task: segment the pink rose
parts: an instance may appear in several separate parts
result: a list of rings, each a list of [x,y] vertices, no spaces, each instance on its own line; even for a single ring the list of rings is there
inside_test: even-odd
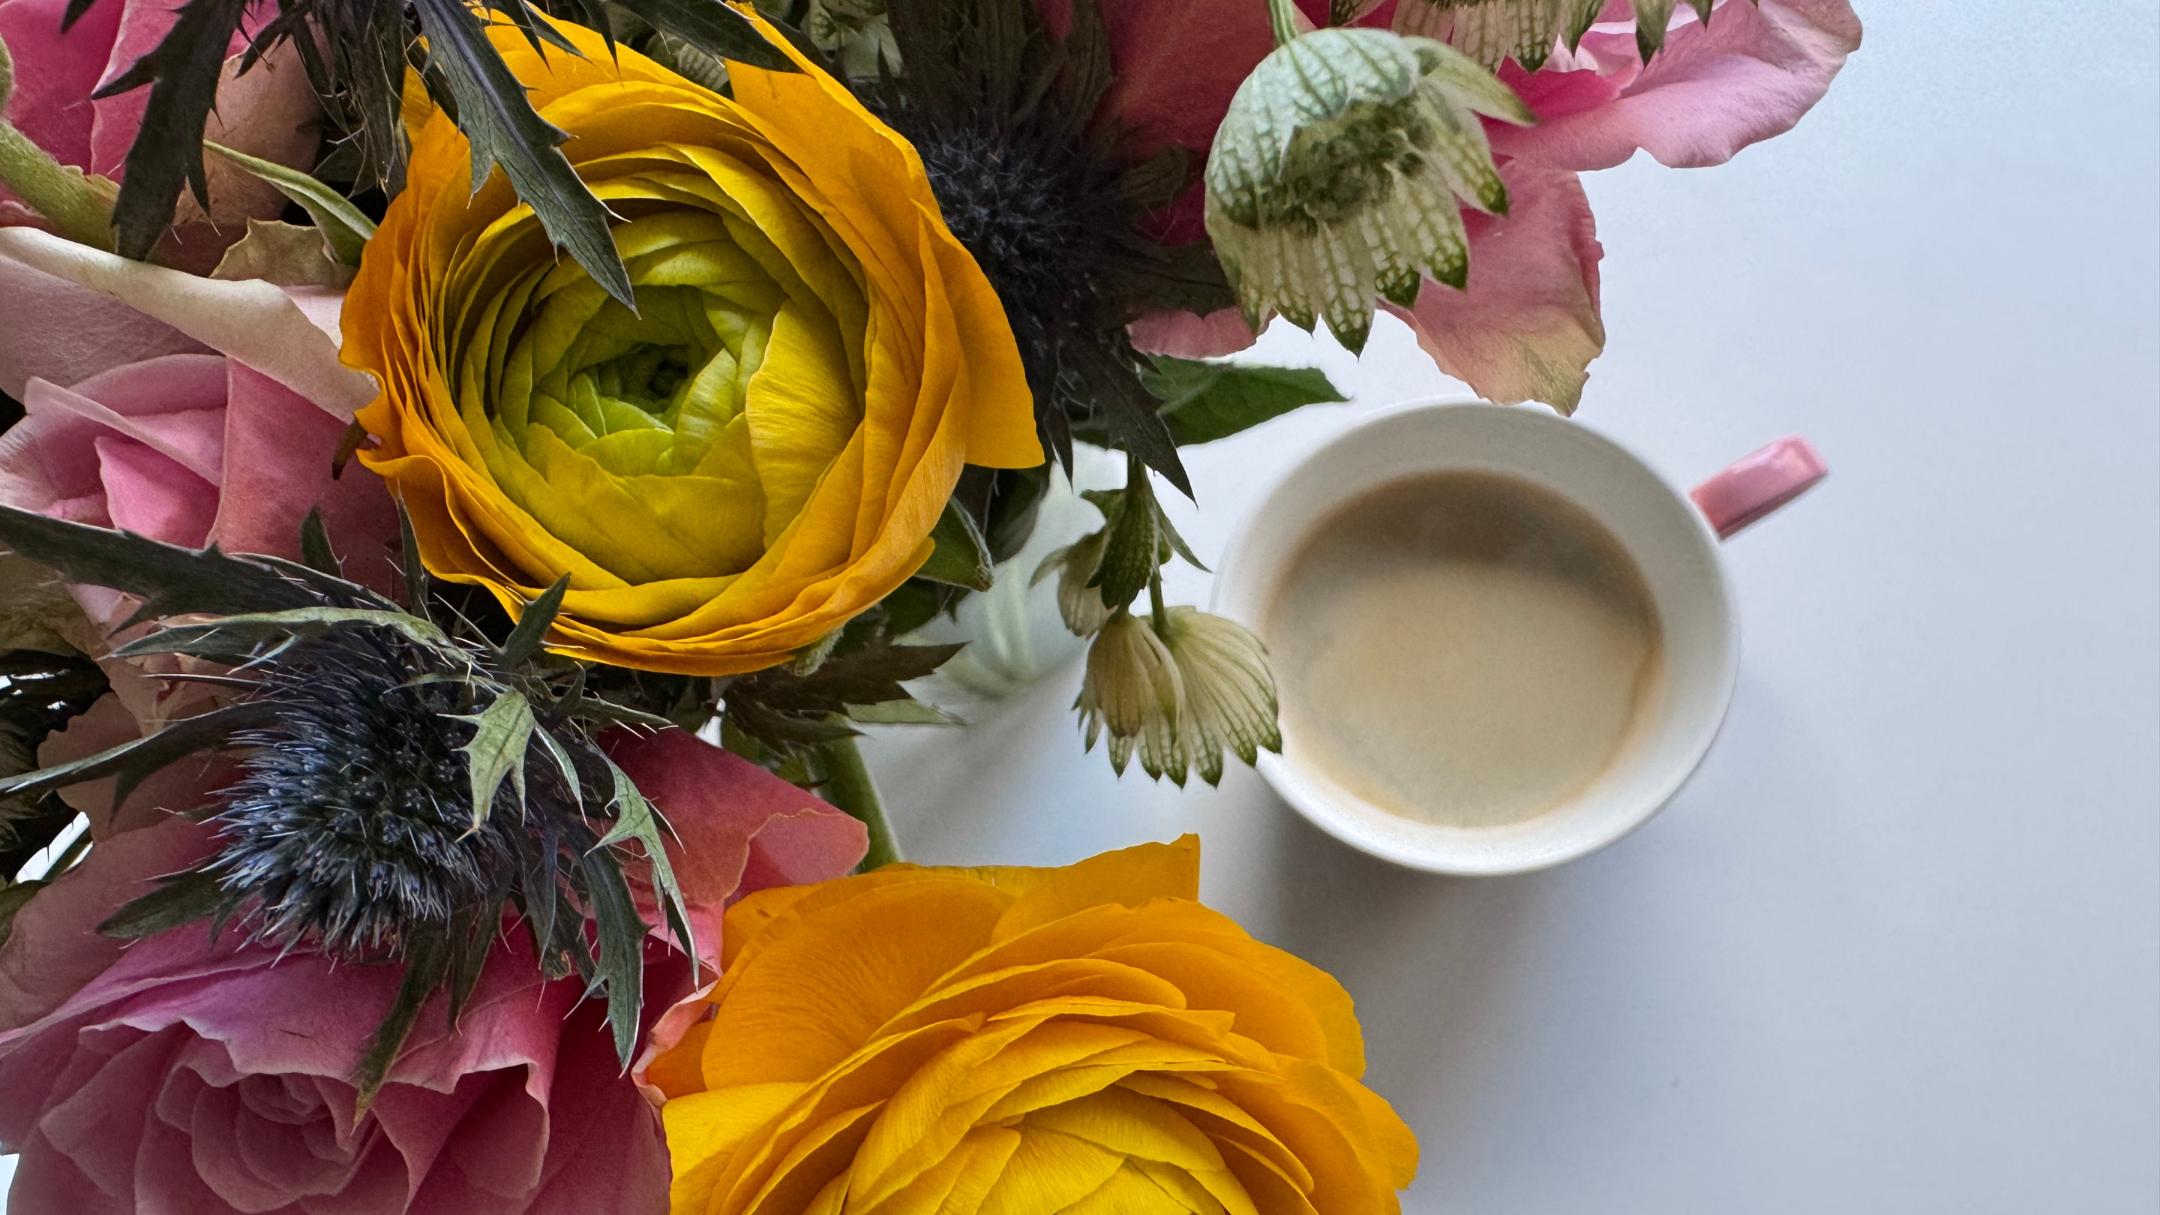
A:
[[[521,928],[509,925],[454,1033],[437,998],[370,1108],[359,1112],[348,1078],[400,982],[398,967],[343,964],[210,937],[205,925],[188,926],[121,948],[93,935],[95,923],[210,847],[202,826],[170,817],[98,842],[83,863],[23,907],[0,953],[0,1143],[21,1156],[13,1197],[16,1208],[86,1215],[243,1210],[278,1215],[511,1212],[539,1215],[638,1215],[666,1211],[670,1171],[658,1117],[616,1059],[600,1001],[582,1000],[579,981],[542,981]],[[618,761],[656,799],[683,841],[677,859],[697,921],[713,929],[699,951],[718,957],[717,916],[726,901],[778,880],[821,880],[845,874],[865,851],[862,825],[710,744],[673,732],[611,747]],[[653,1017],[689,990],[687,962],[655,939],[647,948],[646,1006]]]
[[[176,18],[178,7],[166,0],[98,0],[68,31],[60,31],[67,0],[0,0],[0,35],[14,58],[17,86],[6,107],[6,119],[59,161],[117,181],[123,179],[125,157],[141,125],[150,92],[147,86],[99,100],[90,94],[157,46]],[[242,74],[238,67],[247,37],[236,33],[206,138],[281,163],[308,169],[319,145],[319,103],[293,48],[285,45]],[[275,190],[213,154],[205,159],[212,206],[208,216],[185,194],[167,253],[174,264],[205,271],[244,229],[244,219],[275,216],[285,205]],[[0,225],[35,223],[37,218],[0,188]],[[276,12],[274,5],[262,4],[246,18],[245,29],[257,29]]]
[[[381,482],[358,466],[333,481],[331,464],[356,408],[371,396],[366,380],[337,363],[334,295],[290,293],[261,282],[223,282],[116,258],[35,230],[0,230],[0,298],[9,299],[11,324],[0,338],[0,388],[22,400],[27,416],[0,437],[0,502],[68,519],[127,529],[170,543],[297,557],[299,524],[312,507],[322,509],[327,530],[354,578],[382,587],[394,585],[395,508]],[[96,627],[108,631],[126,615],[118,594],[86,586],[75,593]]]

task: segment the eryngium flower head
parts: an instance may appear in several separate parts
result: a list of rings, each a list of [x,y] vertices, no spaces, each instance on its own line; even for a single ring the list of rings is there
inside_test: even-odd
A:
[[[467,759],[460,749],[473,730],[450,715],[472,712],[476,688],[444,665],[444,655],[377,628],[347,628],[297,643],[263,665],[256,696],[277,707],[273,724],[241,734],[244,773],[213,817],[222,849],[208,866],[228,895],[241,901],[243,922],[255,937],[288,947],[307,941],[334,955],[366,959],[402,953],[415,934],[447,932],[462,913],[492,932],[497,912],[521,873],[523,851],[536,847],[533,830],[506,798],[475,827]],[[527,814],[572,813],[549,774],[535,767],[528,785]]]
[[[1255,763],[1261,750],[1280,751],[1277,687],[1268,665],[1265,647],[1253,633],[1232,620],[1188,607],[1169,608],[1165,644],[1176,666],[1185,694],[1188,715],[1179,732],[1187,761],[1210,786],[1220,783],[1226,749],[1249,765]]]
[[[1206,226],[1246,318],[1256,329],[1273,309],[1307,330],[1322,316],[1345,347],[1360,351],[1369,333],[1376,294],[1407,308],[1426,276],[1459,288],[1469,281],[1468,245],[1460,205],[1503,214],[1509,201],[1478,116],[1527,125],[1535,117],[1505,84],[1444,43],[1372,29],[1322,29],[1292,40],[1271,53],[1242,84],[1218,133],[1206,172]]]

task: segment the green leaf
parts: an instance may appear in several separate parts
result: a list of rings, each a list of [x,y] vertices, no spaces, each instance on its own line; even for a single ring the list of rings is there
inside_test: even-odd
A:
[[[499,651],[499,660],[504,669],[515,669],[540,651],[547,631],[557,616],[569,585],[570,576],[565,574],[523,609],[515,627]]]
[[[397,506],[400,529],[401,579],[403,583],[404,606],[416,616],[427,617],[431,590],[431,580],[422,561],[410,515],[400,501]]]
[[[599,958],[593,986],[604,991],[608,1006],[607,1013],[619,1059],[627,1067],[634,1059],[642,1001],[643,949],[646,931],[612,850],[603,848],[587,852],[579,861],[586,880],[588,900],[599,939]]]
[[[522,83],[514,77],[486,37],[479,15],[462,0],[413,0],[427,44],[429,64],[448,88],[459,127],[471,143],[474,192],[485,182],[490,165],[500,165],[520,200],[531,206],[551,240],[566,251],[617,301],[634,310],[634,292],[609,230],[608,212],[579,178],[559,147],[568,136],[536,113]]]
[[[228,904],[229,897],[212,874],[198,870],[191,870],[166,881],[152,891],[125,904],[98,925],[98,933],[108,937],[127,940],[147,938],[172,928],[215,916]]]
[[[342,575],[342,566],[329,540],[319,506],[310,510],[303,520],[300,532],[300,548],[304,562],[312,568],[335,577]]]
[[[850,706],[847,711],[848,717],[858,724],[897,725],[960,726],[967,723],[937,707],[914,700],[898,700],[866,705]]]
[[[1257,367],[1157,357],[1146,379],[1150,390],[1163,401],[1161,413],[1172,435],[1180,445],[1201,444],[1230,436],[1309,404],[1342,402],[1346,399],[1321,370],[1306,368]]]
[[[620,767],[608,760],[613,785],[611,805],[615,821],[598,843],[602,848],[634,840],[642,847],[650,868],[651,883],[681,950],[692,960],[692,985],[696,985],[697,951],[681,889],[668,858],[661,835],[663,823],[658,811]]]
[[[972,516],[955,502],[949,502],[932,533],[934,547],[931,556],[915,575],[937,582],[987,592],[993,581],[992,562],[986,541]]]
[[[774,71],[796,71],[794,62],[764,38],[744,15],[725,4],[704,0],[621,0],[622,6],[662,32],[677,37],[705,54]]]
[[[258,656],[272,644],[321,635],[340,628],[373,627],[395,632],[417,643],[447,650],[453,648],[449,638],[435,625],[399,610],[315,606],[267,612],[233,614],[200,623],[169,626],[115,648],[115,657],[134,657],[153,654],[177,654],[239,662]]]
[[[155,733],[76,760],[13,777],[0,778],[0,796],[38,793],[116,774],[124,779],[115,800],[122,800],[133,784],[177,759],[202,750],[224,746],[236,731],[268,725],[276,718],[275,706],[259,701],[243,701],[175,721]]]
[[[69,581],[108,587],[141,597],[145,605],[138,619],[187,613],[223,615],[314,606],[322,600],[303,583],[255,560],[228,556],[211,547],[198,551],[169,545],[137,535],[57,519],[0,505],[0,544],[56,570]]]
[[[476,830],[485,822],[505,778],[512,782],[521,807],[526,797],[525,758],[537,723],[529,701],[523,693],[504,689],[486,709],[475,715],[448,715],[474,725],[475,735],[459,749],[466,756],[470,786],[472,826]]]
[[[125,157],[123,182],[115,206],[116,249],[121,255],[140,260],[149,256],[172,222],[183,180],[207,209],[208,189],[202,158],[203,134],[223,73],[226,50],[247,8],[248,0],[194,0],[177,8],[177,16],[157,46],[122,73],[92,92],[93,99],[107,98],[149,85],[141,126]]]
[[[405,972],[392,1006],[371,1039],[351,1079],[356,1092],[356,1120],[367,1111],[411,1035],[429,998],[445,984],[451,968],[450,947],[442,938],[424,933],[411,947],[405,959]]]
[[[365,243],[375,235],[377,225],[350,201],[309,174],[205,140],[203,145],[269,184],[305,210],[315,224],[320,239],[336,262],[348,267],[358,267]]]

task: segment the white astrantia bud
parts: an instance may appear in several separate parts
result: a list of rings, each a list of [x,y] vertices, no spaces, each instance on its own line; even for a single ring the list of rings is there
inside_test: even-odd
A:
[[[1400,0],[1393,25],[1398,32],[1426,36],[1449,43],[1480,63],[1495,67],[1510,57],[1535,72],[1559,46],[1575,47],[1605,9],[1605,0]],[[1661,49],[1677,0],[1632,0],[1639,52],[1646,63]],[[1709,21],[1716,0],[1684,0],[1704,22]]]
[[[1216,138],[1206,172],[1206,221],[1209,234],[1248,322],[1257,327],[1273,309],[1307,330],[1322,316],[1338,340],[1353,351],[1361,350],[1370,330],[1375,295],[1409,307],[1427,276],[1459,288],[1466,285],[1470,261],[1461,205],[1504,214],[1509,200],[1481,124],[1480,114],[1520,125],[1535,121],[1525,104],[1491,73],[1442,42],[1375,29],[1322,29],[1294,38],[1270,53],[1241,85]]]
[[[1100,588],[1090,584],[1100,566],[1108,537],[1108,530],[1103,528],[1070,545],[1055,551],[1045,558],[1032,577],[1034,584],[1054,575],[1058,580],[1056,596],[1061,616],[1068,630],[1077,636],[1088,637],[1098,633],[1114,611],[1106,605]]]
[[[1220,783],[1226,749],[1251,766],[1262,750],[1281,751],[1277,691],[1263,644],[1251,631],[1226,618],[1187,607],[1169,608],[1165,641],[1182,682],[1188,713],[1181,742],[1189,765],[1212,786]]]
[[[1181,743],[1188,712],[1183,683],[1168,648],[1144,618],[1120,611],[1101,628],[1089,650],[1082,690],[1075,706],[1079,711],[1086,750],[1092,750],[1099,737],[1107,732],[1109,757],[1120,775],[1137,747],[1143,770],[1156,779],[1165,776],[1181,786],[1187,774],[1187,759]]]

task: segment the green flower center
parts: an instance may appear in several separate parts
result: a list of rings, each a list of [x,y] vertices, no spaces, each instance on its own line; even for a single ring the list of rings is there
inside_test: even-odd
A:
[[[673,207],[640,200],[615,206],[630,217],[613,231],[635,291],[636,311],[614,300],[572,260],[514,255],[506,240],[466,294],[467,337],[456,354],[460,408],[487,467],[511,502],[610,576],[629,582],[734,576],[756,564],[795,517],[861,423],[860,337],[849,338],[840,319],[861,307],[849,274],[832,275],[831,246],[792,234],[795,254],[812,247],[826,266],[817,291],[764,231],[707,179],[695,204],[647,180]],[[532,253],[529,226],[516,253]]]

